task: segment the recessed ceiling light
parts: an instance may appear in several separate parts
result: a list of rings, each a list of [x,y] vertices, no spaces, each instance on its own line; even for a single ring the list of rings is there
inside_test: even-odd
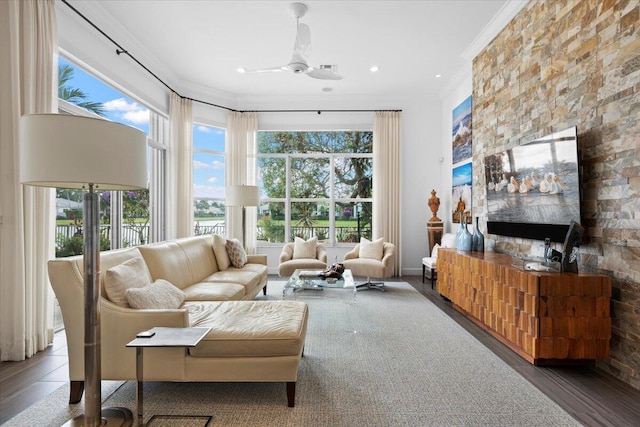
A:
[[[321,91],[326,92],[331,92],[333,89],[330,87],[325,87],[321,89],[323,90]]]
[[[378,71],[379,71],[379,67],[377,66],[372,66],[370,69],[371,72],[374,73]]]
[[[242,67],[239,67],[237,70],[238,73],[245,73],[246,71],[246,69]]]
[[[438,73],[440,74],[436,74],[435,77],[438,78],[442,77],[442,74]]]

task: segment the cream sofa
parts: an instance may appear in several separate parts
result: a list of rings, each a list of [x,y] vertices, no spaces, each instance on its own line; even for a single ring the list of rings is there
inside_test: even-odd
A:
[[[263,289],[266,295],[267,271],[265,255],[249,255],[247,264],[243,268],[230,267],[222,271],[218,268],[214,248],[214,237],[209,235],[181,239],[132,248],[102,252],[100,256],[101,314],[101,346],[102,380],[132,380],[136,379],[135,360],[135,349],[125,347],[139,332],[156,326],[172,327],[205,326],[213,328],[196,348],[149,348],[144,353],[144,381],[211,382],[286,382],[289,407],[294,405],[296,379],[306,334],[308,310],[306,303],[295,301],[254,301],[254,297]],[[84,305],[83,260],[82,255],[48,261],[50,280],[61,308],[67,341],[71,387],[70,403],[80,402],[84,388]],[[135,309],[118,305],[109,300],[104,285],[106,271],[133,258],[142,258],[147,266],[151,281],[164,279],[184,291],[185,300],[178,309]]]

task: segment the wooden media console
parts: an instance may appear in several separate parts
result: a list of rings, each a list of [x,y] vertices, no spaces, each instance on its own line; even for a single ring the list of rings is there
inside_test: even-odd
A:
[[[532,364],[539,364],[608,358],[611,333],[610,303],[611,291],[610,277],[596,274],[525,271],[511,265],[512,258],[505,254],[490,252],[458,252],[454,249],[440,248],[438,255],[437,267],[438,275],[437,289],[438,293],[452,301],[453,306]]]

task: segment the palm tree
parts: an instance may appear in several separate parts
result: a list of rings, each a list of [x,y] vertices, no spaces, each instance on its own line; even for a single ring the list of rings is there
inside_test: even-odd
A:
[[[80,89],[68,86],[67,83],[72,79],[74,70],[72,66],[65,64],[63,65],[59,64],[58,69],[58,96],[59,98],[72,103],[78,106],[104,117],[106,116],[103,107],[102,103],[86,101],[87,95]]]

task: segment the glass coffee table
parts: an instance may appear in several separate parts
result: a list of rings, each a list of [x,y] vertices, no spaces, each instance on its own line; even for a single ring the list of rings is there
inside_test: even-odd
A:
[[[322,279],[317,275],[324,270],[296,269],[286,283],[283,290],[283,298],[291,297],[296,298],[299,293],[309,291],[320,293],[321,291],[324,295],[324,289],[332,289],[350,291],[353,295],[353,300],[355,301],[357,289],[351,270],[347,269],[344,271],[340,280]]]

